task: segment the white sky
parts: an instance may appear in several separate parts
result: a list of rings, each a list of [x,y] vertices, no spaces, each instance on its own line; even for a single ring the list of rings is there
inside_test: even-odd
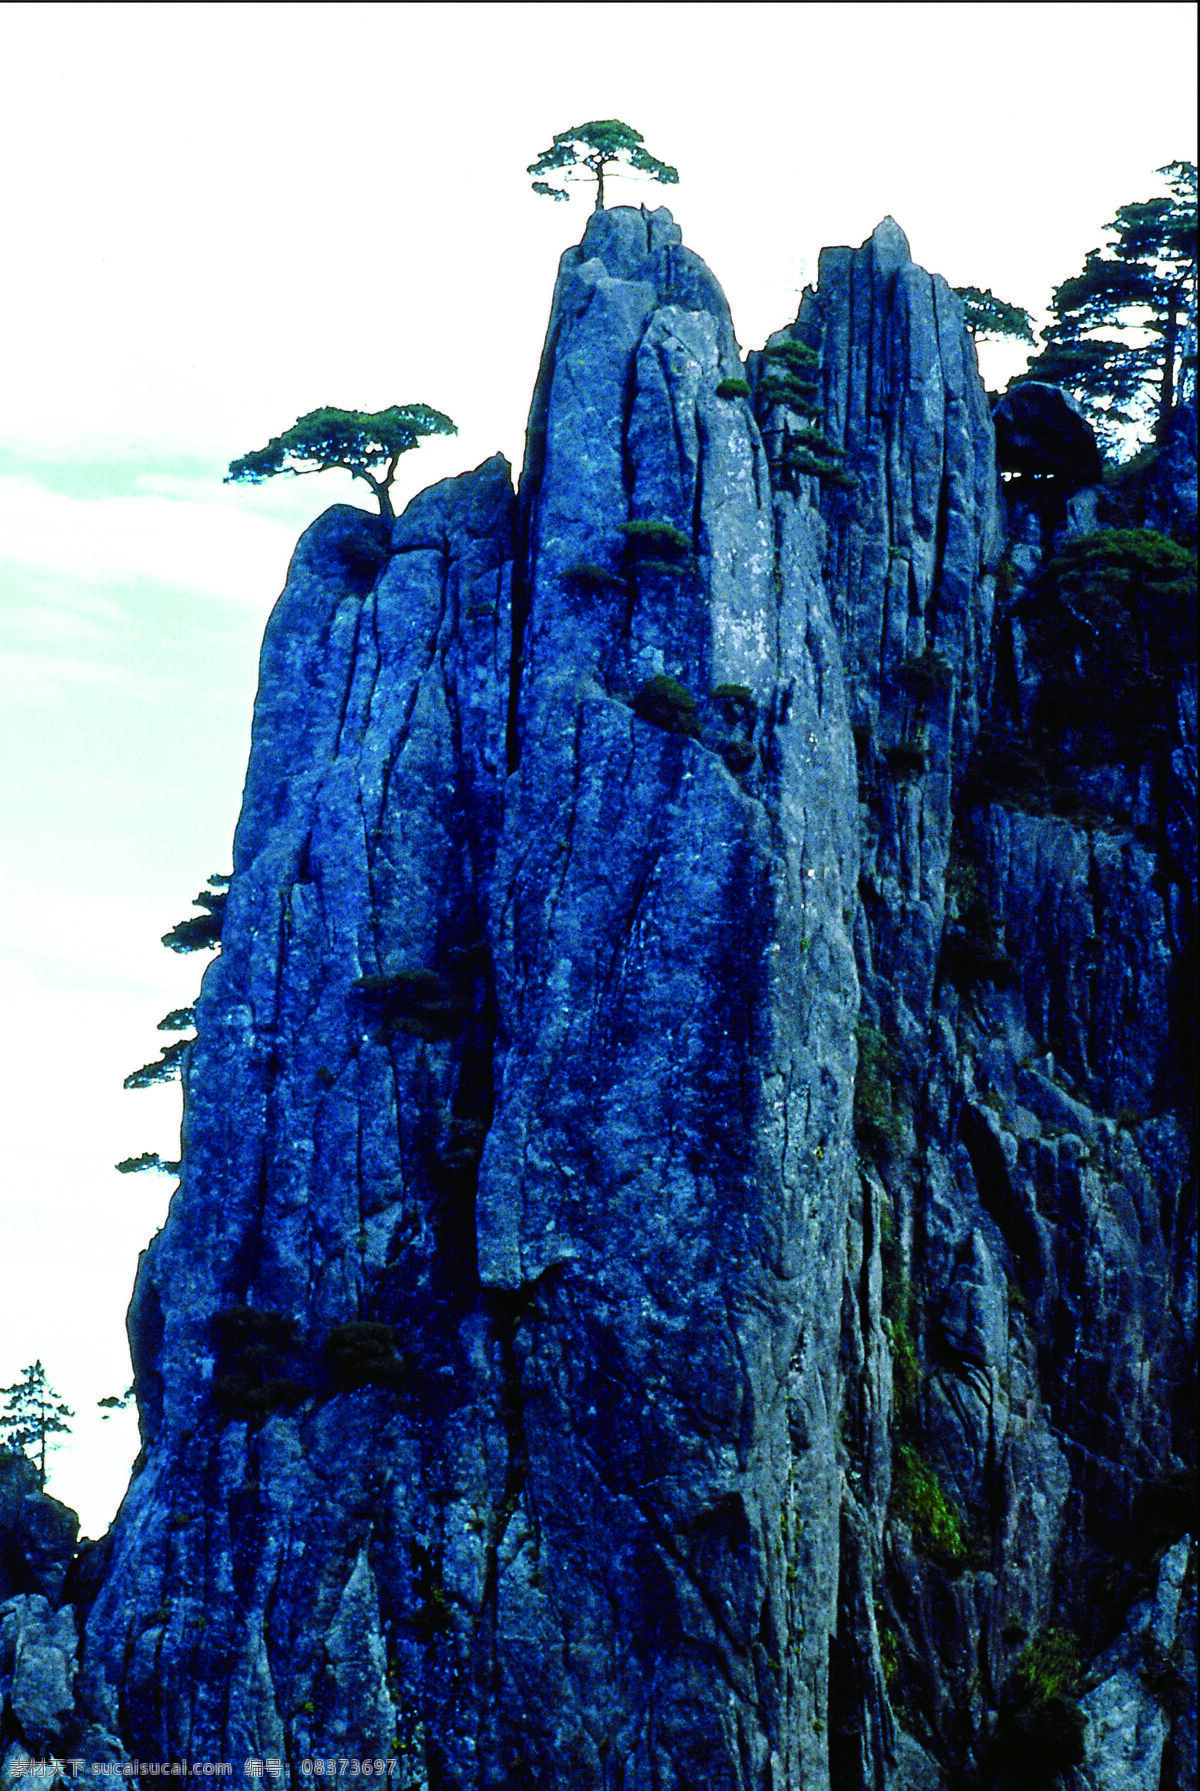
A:
[[[746,348],[792,317],[823,244],[858,243],[890,212],[925,266],[1043,312],[1053,286],[1077,270],[1118,205],[1151,194],[1159,164],[1195,157],[1195,12],[1190,4],[1038,4],[10,5],[0,14],[0,235],[8,262],[0,294],[0,1264],[0,1385],[37,1356],[77,1413],[76,1438],[55,1456],[49,1485],[98,1533],[121,1497],[135,1443],[130,1418],[100,1424],[95,1401],[129,1383],[124,1317],[138,1252],[161,1220],[172,1183],[159,1176],[117,1176],[111,1165],[144,1149],[177,1154],[178,1089],[123,1093],[122,1077],[166,1044],[157,1019],[192,998],[205,958],[172,956],[157,944],[212,871],[226,870],[244,770],[260,634],[299,530],[329,503],[370,495],[335,475],[250,488],[221,485],[226,465],[320,403],[370,409],[418,399],[454,416],[461,435],[421,446],[403,466],[396,499],[503,450],[516,464],[558,256],[583,230],[586,191],[561,206],[532,196],[525,170],[558,130],[594,117],[623,117],[682,178],[675,189],[612,181],[609,203],[666,203],[724,285]],[[1023,359],[992,350],[984,376],[1001,384]]]

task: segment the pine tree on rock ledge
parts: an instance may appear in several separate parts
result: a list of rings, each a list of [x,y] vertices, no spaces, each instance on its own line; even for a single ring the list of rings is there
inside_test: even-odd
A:
[[[386,521],[395,520],[390,494],[400,455],[415,447],[424,437],[457,433],[456,425],[444,414],[424,404],[412,403],[371,414],[325,406],[305,415],[279,437],[271,439],[265,447],[232,462],[224,482],[260,483],[279,474],[298,475],[339,468],[368,483]]]

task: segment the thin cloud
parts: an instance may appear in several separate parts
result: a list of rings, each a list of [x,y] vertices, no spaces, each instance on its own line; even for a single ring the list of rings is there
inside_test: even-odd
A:
[[[72,497],[27,476],[0,477],[0,563],[32,569],[45,576],[84,581],[90,588],[123,586],[132,578],[259,607],[280,588],[294,544],[293,532],[281,524],[224,503],[157,491],[103,498]]]
[[[143,697],[147,694],[144,681],[138,678],[130,667],[106,659],[89,657],[67,657],[55,652],[12,649],[0,651],[0,677],[9,705],[36,706],[61,698],[69,692],[90,689],[126,692]]]

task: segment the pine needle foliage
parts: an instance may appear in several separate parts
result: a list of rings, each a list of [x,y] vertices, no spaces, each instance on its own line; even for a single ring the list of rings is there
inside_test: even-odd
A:
[[[577,562],[564,569],[563,579],[580,590],[597,592],[626,589],[626,579],[610,569],[591,562]]]
[[[787,478],[816,477],[824,483],[846,490],[856,483],[842,466],[843,448],[825,436],[819,425],[822,409],[820,398],[819,355],[812,346],[796,339],[786,338],[763,348],[763,368],[757,386],[760,421],[774,463]]]
[[[667,674],[657,674],[644,682],[633,696],[632,707],[637,716],[665,731],[697,739],[700,733],[696,699],[680,681]]]
[[[195,1040],[182,1038],[163,1048],[159,1058],[134,1071],[124,1079],[123,1086],[126,1090],[141,1089],[174,1080],[182,1074],[190,1046]]]
[[[663,521],[650,519],[636,519],[618,525],[618,531],[624,537],[627,553],[635,560],[648,556],[678,562],[691,552],[691,538],[673,525]]]
[[[983,337],[1012,340],[1033,345],[1035,340],[1032,317],[1027,310],[997,297],[991,290],[970,286],[952,288],[962,302],[965,324],[974,341]]]
[[[193,1029],[195,1022],[195,1010],[193,1005],[172,1010],[157,1024],[157,1030],[164,1031],[181,1032]]]
[[[1132,748],[1147,741],[1150,731],[1163,723],[1167,691],[1177,662],[1196,658],[1196,558],[1181,546],[1153,530],[1117,529],[1076,538],[1046,563],[1040,575],[1028,626],[1044,671],[1038,713],[1041,720],[1060,725],[1064,720],[1085,731],[1093,747],[1113,735]]]
[[[213,875],[208,880],[208,887],[201,890],[193,900],[192,905],[204,911],[198,916],[185,918],[162,937],[162,944],[170,950],[181,953],[214,948],[220,944],[224,912],[230,878],[225,875]],[[159,1027],[163,1030],[177,1030],[164,1021]]]

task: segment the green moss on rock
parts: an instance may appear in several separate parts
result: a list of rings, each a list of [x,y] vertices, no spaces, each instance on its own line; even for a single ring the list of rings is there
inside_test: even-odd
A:
[[[578,562],[566,568],[563,574],[564,581],[584,590],[623,590],[627,587],[625,577],[606,568],[590,562]]]
[[[878,1027],[862,1021],[856,1029],[858,1056],[854,1098],[854,1123],[859,1143],[865,1154],[879,1161],[886,1161],[899,1150],[903,1136],[903,1121],[896,1098],[897,1066],[894,1049],[886,1036]]]
[[[971,1563],[972,1555],[961,1517],[946,1492],[937,1473],[923,1458],[911,1443],[901,1442],[897,1447],[893,1464],[893,1510],[910,1524],[915,1545],[948,1571],[960,1571]]]

